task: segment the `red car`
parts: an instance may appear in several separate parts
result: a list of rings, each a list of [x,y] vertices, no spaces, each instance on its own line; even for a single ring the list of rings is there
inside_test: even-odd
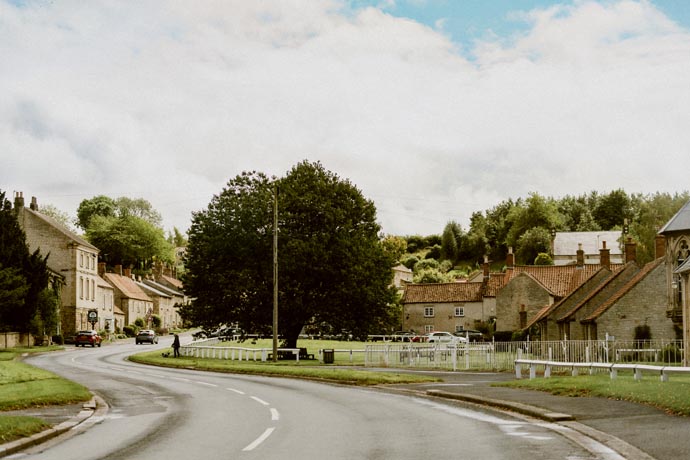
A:
[[[83,331],[79,331],[75,336],[75,346],[83,346],[90,345],[93,347],[97,346],[100,347],[101,345],[102,339],[98,332],[94,330],[85,330]]]

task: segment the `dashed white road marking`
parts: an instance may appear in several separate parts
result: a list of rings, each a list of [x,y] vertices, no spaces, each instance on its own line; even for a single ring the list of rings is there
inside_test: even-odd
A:
[[[218,387],[218,385],[205,382],[201,381],[194,381],[194,383],[211,387]]]
[[[275,429],[274,427],[270,427],[265,430],[264,433],[251,443],[244,448],[243,451],[251,451],[253,450],[266,440],[272,433]]]
[[[261,404],[268,407],[269,403],[255,396],[251,396],[251,400],[252,399]]]
[[[280,415],[277,409],[273,408],[270,409],[272,422],[273,421],[277,421],[280,419]]]
[[[241,395],[245,395],[246,393],[242,391],[236,389],[230,388],[225,388],[230,391]]]

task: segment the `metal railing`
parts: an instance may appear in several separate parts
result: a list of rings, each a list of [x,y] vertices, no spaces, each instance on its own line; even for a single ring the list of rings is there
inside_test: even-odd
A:
[[[363,364],[368,367],[417,368],[454,370],[513,371],[517,359],[578,364],[582,363],[633,364],[676,366],[681,363],[684,352],[681,341],[621,341],[605,340],[587,341],[565,340],[558,341],[484,342],[475,342],[452,344],[401,342],[392,342],[368,344],[364,349],[333,349],[339,361],[354,364]],[[216,346],[220,341],[217,337],[184,344],[180,350],[182,355],[202,358],[265,361],[269,359],[270,348],[233,347]],[[318,360],[323,362],[323,350],[318,350]],[[298,349],[284,349],[280,351],[298,353]]]

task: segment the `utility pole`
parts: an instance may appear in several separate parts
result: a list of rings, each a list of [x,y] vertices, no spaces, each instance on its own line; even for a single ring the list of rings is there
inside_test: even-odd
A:
[[[277,362],[278,352],[278,186],[277,183],[274,187],[274,202],[273,225],[273,328],[273,353],[272,358],[273,362]]]

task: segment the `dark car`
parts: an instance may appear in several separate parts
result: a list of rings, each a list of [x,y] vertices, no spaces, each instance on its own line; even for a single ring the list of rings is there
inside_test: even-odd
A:
[[[83,346],[90,345],[93,347],[97,346],[100,347],[101,345],[102,339],[98,332],[94,330],[83,330],[76,333],[74,340],[76,346]]]
[[[464,330],[462,331],[457,331],[453,334],[460,337],[468,337],[471,343],[472,342],[480,342],[484,341],[484,338],[482,333],[478,331],[474,330]]]
[[[154,330],[140,330],[135,339],[136,344],[144,343],[157,344],[158,342],[158,337]]]

